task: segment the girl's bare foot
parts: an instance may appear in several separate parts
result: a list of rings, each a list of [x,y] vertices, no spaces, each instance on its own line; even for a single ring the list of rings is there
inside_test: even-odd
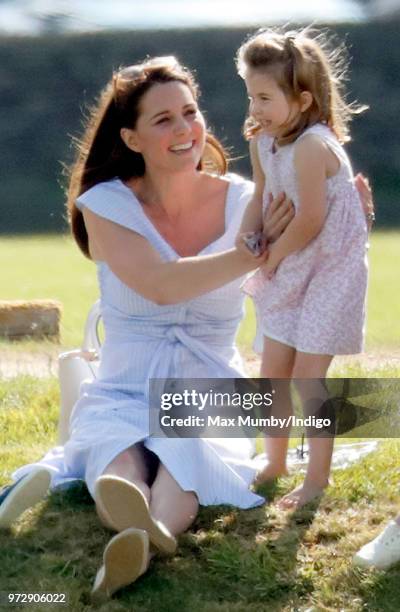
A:
[[[277,478],[283,476],[288,476],[288,471],[286,465],[277,465],[268,462],[257,474],[254,483],[255,485],[259,485]]]
[[[293,509],[296,510],[301,508],[308,503],[316,499],[322,495],[328,483],[324,486],[311,481],[305,480],[302,484],[297,487],[278,501],[278,507],[283,510]]]

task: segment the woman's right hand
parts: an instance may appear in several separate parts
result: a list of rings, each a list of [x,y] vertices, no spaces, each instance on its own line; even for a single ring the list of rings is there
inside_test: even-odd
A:
[[[257,263],[257,267],[261,265],[267,260],[268,256],[267,242],[265,236],[260,232],[246,232],[244,233],[239,233],[236,239],[235,244],[236,250],[243,260],[252,263]]]
[[[269,242],[274,242],[278,239],[295,215],[295,209],[293,203],[286,197],[285,193],[281,193],[275,198],[273,198],[272,194],[269,194],[269,204],[265,213],[263,231],[268,243]]]

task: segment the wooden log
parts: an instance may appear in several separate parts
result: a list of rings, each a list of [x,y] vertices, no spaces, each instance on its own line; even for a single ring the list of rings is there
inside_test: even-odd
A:
[[[12,340],[16,340],[28,337],[37,338],[51,338],[55,340],[59,340],[60,334],[60,321],[62,309],[62,304],[56,300],[34,300],[30,301],[18,300],[13,301],[5,300],[0,300],[0,336]]]

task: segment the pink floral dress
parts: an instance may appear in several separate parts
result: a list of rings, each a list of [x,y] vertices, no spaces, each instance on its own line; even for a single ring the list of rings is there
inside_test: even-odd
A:
[[[305,248],[286,257],[279,266],[272,280],[266,280],[259,269],[243,284],[244,291],[252,297],[255,303],[257,319],[257,332],[254,349],[262,353],[263,335],[307,353],[318,354],[352,354],[362,351],[363,344],[368,267],[367,262],[368,235],[364,212],[355,186],[351,164],[344,150],[332,132],[326,125],[317,124],[307,129],[294,143],[274,150],[272,138],[263,133],[259,135],[257,143],[260,162],[266,177],[266,185],[264,195],[264,210],[267,205],[270,191],[274,196],[283,191],[292,200],[297,210],[299,205],[294,164],[294,153],[296,142],[307,134],[312,134],[321,138],[336,155],[340,163],[340,168],[336,175],[327,179],[327,194],[328,212],[322,230]]]

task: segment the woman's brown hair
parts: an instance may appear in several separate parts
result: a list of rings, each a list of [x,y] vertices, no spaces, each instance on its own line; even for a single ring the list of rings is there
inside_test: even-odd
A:
[[[247,70],[270,73],[289,99],[299,100],[301,92],[306,91],[312,93],[312,102],[308,109],[300,114],[296,124],[289,126],[285,134],[278,139],[278,144],[283,145],[293,142],[306,128],[318,122],[324,123],[330,127],[342,144],[350,140],[348,125],[353,115],[362,112],[367,106],[358,106],[345,100],[344,82],[347,75],[347,63],[344,45],[333,46],[326,34],[322,32],[316,35],[308,28],[299,31],[260,30],[241,45],[237,53],[236,63],[239,74],[244,78]],[[263,129],[252,116],[246,120],[244,129],[245,137],[250,138]]]
[[[97,104],[91,110],[82,140],[77,142],[77,158],[71,169],[67,199],[68,218],[73,236],[83,253],[90,258],[87,234],[82,214],[76,205],[76,199],[83,193],[98,183],[116,178],[126,181],[133,177],[143,176],[145,172],[145,164],[141,154],[133,151],[126,146],[120,136],[120,131],[123,127],[134,128],[140,112],[139,105],[143,96],[153,85],[175,81],[181,82],[188,86],[196,101],[200,93],[192,73],[171,56],[149,59],[140,64],[122,68],[114,73],[111,80],[102,92]],[[227,160],[223,146],[211,133],[207,133],[205,149],[198,169],[224,174],[227,169]]]

